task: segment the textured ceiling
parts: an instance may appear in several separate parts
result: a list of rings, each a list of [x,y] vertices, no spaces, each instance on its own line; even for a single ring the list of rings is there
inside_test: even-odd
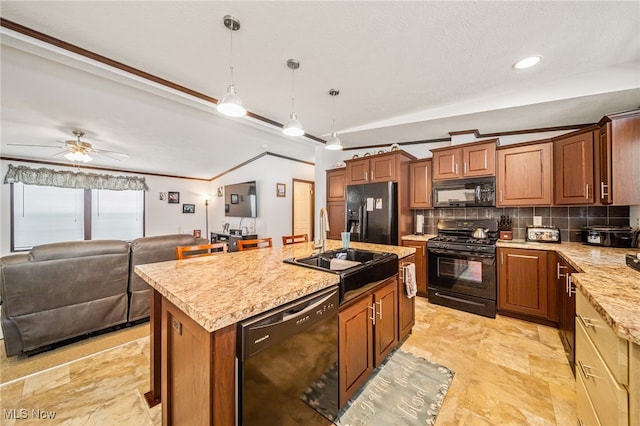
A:
[[[444,138],[449,132],[477,128],[483,133],[594,122],[605,113],[640,107],[640,2],[393,2],[149,2],[119,1],[23,2],[2,1],[2,17],[25,26],[215,98],[221,97],[229,81],[229,32],[222,24],[223,15],[232,14],[240,19],[241,29],[233,37],[234,76],[238,92],[249,111],[283,124],[291,111],[291,72],[286,66],[287,58],[297,58],[302,66],[295,73],[295,108],[308,133],[324,139],[331,130],[332,117],[345,147]],[[59,151],[12,146],[7,143],[46,144],[71,137],[71,129],[77,127],[88,133],[86,139],[99,148],[127,152],[131,158],[120,161],[96,157],[95,165],[196,177],[212,177],[266,150],[312,162],[317,141],[282,137],[278,130],[246,119],[231,120],[218,116],[211,104],[163,90],[2,29],[2,155],[46,159]],[[531,69],[516,72],[511,66],[516,60],[532,54],[542,54],[543,62]],[[334,103],[327,91],[335,86],[341,92]]]

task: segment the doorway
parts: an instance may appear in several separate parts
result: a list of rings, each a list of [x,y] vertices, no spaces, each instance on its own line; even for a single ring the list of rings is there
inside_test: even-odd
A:
[[[292,204],[292,235],[307,234],[310,241],[314,241],[313,229],[314,231],[314,182],[296,179],[293,179]]]

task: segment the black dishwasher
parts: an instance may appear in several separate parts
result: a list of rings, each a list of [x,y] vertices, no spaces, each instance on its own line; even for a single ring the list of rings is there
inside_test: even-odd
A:
[[[338,320],[339,292],[337,286],[320,291],[244,321],[238,323],[238,399],[237,424],[246,426],[263,425],[295,426],[302,425],[332,425],[330,421],[304,402],[301,396],[310,389],[321,391],[321,398],[306,398],[312,405],[322,400],[324,411],[335,415],[338,410],[338,387],[337,372],[338,350]]]

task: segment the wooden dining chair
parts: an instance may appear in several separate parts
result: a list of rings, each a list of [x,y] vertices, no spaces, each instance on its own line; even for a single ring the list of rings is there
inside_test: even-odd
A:
[[[257,249],[272,247],[272,237],[266,237],[264,238],[244,240],[238,240],[237,245],[238,251],[243,251]]]
[[[282,241],[283,245],[287,245],[299,243],[304,242],[308,242],[308,234],[304,234],[294,235],[282,236]]]
[[[183,246],[176,246],[176,259],[182,259],[205,256],[209,256],[217,254],[222,254],[227,253],[228,249],[227,243],[216,243],[212,244],[193,245]]]

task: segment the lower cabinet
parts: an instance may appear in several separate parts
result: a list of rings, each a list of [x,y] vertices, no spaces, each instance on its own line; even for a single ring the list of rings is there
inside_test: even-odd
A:
[[[550,253],[549,272],[549,282],[555,280],[559,293],[559,308],[558,323],[559,335],[564,347],[567,358],[572,369],[575,374],[575,317],[576,311],[575,292],[575,288],[570,275],[576,271],[562,257],[555,253]]]
[[[406,287],[406,276],[403,270],[408,264],[414,263],[417,271],[418,266],[413,255],[411,255],[400,260],[399,265],[400,267],[398,285],[398,331],[399,341],[404,340],[410,333],[415,323],[415,297],[408,297]]]
[[[548,291],[547,268],[547,252],[538,250],[499,248],[498,289],[498,310],[502,313],[511,313],[545,319],[548,315]]]
[[[398,281],[396,275],[378,286],[371,292],[351,302],[346,306],[342,308],[338,315],[339,323],[339,405],[343,406],[357,391],[366,381],[374,370],[398,344]]]
[[[428,275],[427,270],[427,254],[426,241],[402,240],[402,245],[408,247],[413,247],[417,250],[414,255],[414,261],[416,269],[416,274],[417,294],[420,296],[427,297],[427,279]]]
[[[582,293],[576,292],[576,333],[575,337],[577,414],[579,424],[620,425],[618,426],[637,425],[640,421],[638,410],[638,392],[637,385],[640,380],[637,363],[638,346],[617,336],[611,328],[601,317]]]

